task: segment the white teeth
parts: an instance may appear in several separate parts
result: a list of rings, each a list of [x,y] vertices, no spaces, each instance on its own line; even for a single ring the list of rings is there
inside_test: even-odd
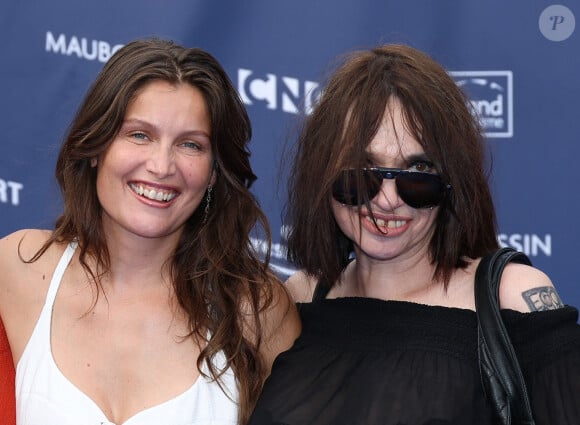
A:
[[[407,221],[399,220],[389,220],[387,226],[387,227],[392,228],[398,228],[403,226],[406,222]]]
[[[376,218],[375,220],[377,225],[381,227],[394,228],[398,228],[403,226],[407,223],[406,222],[405,220],[392,220],[384,221],[386,220]],[[364,217],[368,220],[368,221],[373,222],[372,218],[369,216]]]
[[[130,184],[131,189],[136,193],[141,196],[145,197],[152,200],[167,202],[176,197],[176,193],[172,192],[164,192],[160,190],[151,189],[145,188],[142,185]]]

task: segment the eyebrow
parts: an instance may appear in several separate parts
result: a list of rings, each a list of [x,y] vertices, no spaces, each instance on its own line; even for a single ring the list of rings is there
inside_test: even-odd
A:
[[[157,130],[157,127],[153,124],[147,121],[136,118],[129,118],[122,121],[122,127],[127,125],[129,126],[136,125]],[[204,131],[200,130],[187,130],[181,134],[186,135],[203,136],[210,140],[211,140],[211,136]]]
[[[405,158],[404,159],[409,163],[420,161],[433,162],[425,152],[424,152],[422,153],[413,154]]]
[[[416,153],[402,158],[402,161],[404,161],[403,165],[407,166],[408,164],[419,161],[432,162],[428,155],[424,152],[420,153]],[[372,153],[367,154],[369,164],[379,164],[380,162],[378,159],[377,155]]]

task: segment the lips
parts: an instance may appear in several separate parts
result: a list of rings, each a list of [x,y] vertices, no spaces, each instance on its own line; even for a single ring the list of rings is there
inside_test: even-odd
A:
[[[132,191],[138,195],[151,200],[162,202],[168,202],[175,198],[178,194],[178,192],[173,190],[150,187],[142,184],[130,183],[129,185]]]

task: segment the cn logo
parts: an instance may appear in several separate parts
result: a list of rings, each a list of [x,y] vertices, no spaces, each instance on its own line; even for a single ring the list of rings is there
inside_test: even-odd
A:
[[[470,102],[473,108],[474,113],[479,120],[481,124],[486,136],[492,138],[509,138],[513,137],[513,75],[511,70],[498,70],[494,71],[467,71],[449,72],[455,80],[458,86],[462,88],[470,98]]]
[[[320,96],[319,84],[312,81],[301,81],[295,78],[282,76],[278,76],[274,74],[268,73],[262,76],[256,76],[252,70],[244,69],[238,69],[238,88],[242,101],[248,105],[253,105],[257,103],[264,102],[267,108],[271,110],[281,110],[288,113],[296,114],[303,112],[307,114],[311,113],[313,107],[318,100]]]

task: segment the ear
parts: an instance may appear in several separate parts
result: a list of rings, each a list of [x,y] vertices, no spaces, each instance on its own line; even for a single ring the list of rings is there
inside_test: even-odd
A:
[[[97,166],[98,162],[98,161],[97,157],[92,157],[94,158],[91,158],[90,162],[90,166],[93,168]]]

